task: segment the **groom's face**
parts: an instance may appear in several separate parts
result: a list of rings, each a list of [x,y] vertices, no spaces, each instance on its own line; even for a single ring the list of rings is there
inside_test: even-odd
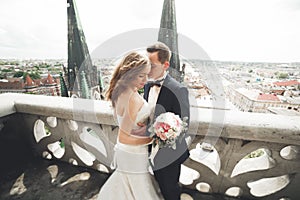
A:
[[[148,56],[151,63],[151,69],[149,75],[148,73],[148,77],[153,79],[155,80],[163,76],[165,72],[169,66],[169,63],[166,61],[165,63],[161,63],[158,58],[158,52],[154,52],[152,53],[148,53]]]

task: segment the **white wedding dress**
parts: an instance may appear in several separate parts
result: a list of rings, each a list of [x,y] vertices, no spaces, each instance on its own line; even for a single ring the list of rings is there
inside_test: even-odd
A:
[[[98,195],[98,200],[158,200],[163,199],[159,191],[159,187],[154,178],[149,172],[148,149],[148,145],[131,145],[120,143],[118,140],[114,148],[115,152],[114,159],[111,167],[116,169],[102,187]],[[147,102],[145,101],[137,116],[136,122],[138,122],[146,116],[150,115],[151,110]],[[122,116],[117,116],[119,125],[121,124]]]

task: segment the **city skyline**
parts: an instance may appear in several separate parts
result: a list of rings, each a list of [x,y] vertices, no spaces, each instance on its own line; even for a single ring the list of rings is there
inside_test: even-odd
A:
[[[288,0],[240,1],[234,0],[220,1],[216,0],[208,1],[191,0],[187,3],[182,0],[176,0],[177,32],[192,40],[204,49],[212,60],[256,62],[300,62],[300,41],[299,37],[300,31],[300,3],[295,0]],[[7,58],[25,59],[34,58],[67,58],[67,1],[55,0],[47,0],[43,1],[33,0],[22,1],[18,0],[5,0],[0,3],[0,59]],[[106,41],[115,36],[136,29],[159,28],[163,1],[159,0],[150,2],[145,0],[132,0],[122,1],[114,0],[105,2],[93,0],[88,1],[76,0],[77,7],[89,50],[91,52]]]

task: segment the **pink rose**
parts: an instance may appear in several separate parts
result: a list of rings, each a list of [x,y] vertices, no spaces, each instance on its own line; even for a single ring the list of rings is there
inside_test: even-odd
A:
[[[158,137],[162,140],[166,140],[167,138],[166,134],[163,132],[158,132],[156,133],[157,137]]]
[[[164,142],[167,138],[166,135],[164,134],[166,133],[161,133],[160,137]]]
[[[170,125],[165,123],[161,123],[162,128],[166,131],[168,131],[170,129]]]

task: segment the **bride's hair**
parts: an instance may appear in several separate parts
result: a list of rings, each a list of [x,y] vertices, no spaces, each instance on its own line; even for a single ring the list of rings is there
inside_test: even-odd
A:
[[[124,92],[128,86],[129,83],[136,78],[141,71],[148,65],[150,65],[148,58],[136,52],[131,52],[122,59],[122,60],[117,66],[112,76],[108,90],[106,92],[106,99],[111,101],[112,102],[112,106],[115,107],[115,103],[118,98],[122,92]]]

